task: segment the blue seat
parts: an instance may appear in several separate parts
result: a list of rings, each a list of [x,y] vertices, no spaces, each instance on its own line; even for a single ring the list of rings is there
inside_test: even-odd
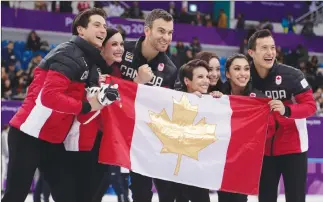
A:
[[[226,81],[225,70],[225,69],[224,65],[221,65],[220,68],[221,77],[221,81],[224,82]]]
[[[225,63],[227,59],[226,57],[220,57],[220,63],[221,65],[225,65]]]
[[[10,40],[2,40],[1,45],[2,50],[4,48],[8,45],[9,41]]]
[[[21,41],[15,41],[14,44],[14,51],[19,52],[22,54],[24,52],[25,48],[25,42]]]
[[[23,52],[22,57],[22,67],[23,69],[27,69],[28,65],[31,60],[33,56],[33,52],[28,50],[27,50]]]
[[[55,44],[51,44],[50,46],[50,50],[55,48],[57,45]]]
[[[22,53],[19,51],[14,50],[14,54],[16,55],[16,59],[20,61],[21,63],[22,61]]]

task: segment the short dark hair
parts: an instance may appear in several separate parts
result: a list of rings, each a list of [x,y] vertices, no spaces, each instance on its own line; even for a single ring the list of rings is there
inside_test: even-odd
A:
[[[94,15],[99,15],[106,19],[107,15],[105,11],[103,9],[99,8],[91,8],[83,11],[76,15],[73,21],[72,26],[72,34],[74,35],[78,35],[77,27],[80,26],[87,28],[89,21],[90,17]]]
[[[208,63],[209,65],[209,61],[214,58],[216,58],[219,62],[219,58],[215,53],[207,51],[202,51],[196,54],[194,59],[199,59],[204,61]]]
[[[208,63],[206,61],[198,59],[194,59],[189,62],[183,65],[179,70],[179,77],[181,84],[185,91],[186,90],[187,90],[184,80],[185,77],[192,81],[193,78],[193,73],[194,69],[198,68],[199,67],[204,67],[209,73],[210,69]]]
[[[250,49],[255,50],[256,46],[256,40],[259,38],[272,37],[272,33],[268,29],[264,29],[262,30],[257,31],[249,38],[248,43],[248,49]]]
[[[145,20],[145,22],[144,26],[146,26],[150,28],[152,28],[153,22],[158,19],[162,19],[168,22],[173,21],[173,18],[171,14],[166,11],[162,9],[155,9],[151,11],[148,15]]]
[[[233,61],[238,58],[239,59],[245,59],[249,64],[248,58],[243,54],[237,53],[239,54],[235,54],[227,58],[225,65],[225,71],[228,72],[229,72],[229,69],[232,64]]]
[[[102,44],[104,46],[109,39],[114,35],[121,32],[119,32],[119,31],[113,28],[107,28],[106,31],[107,31],[107,35]]]

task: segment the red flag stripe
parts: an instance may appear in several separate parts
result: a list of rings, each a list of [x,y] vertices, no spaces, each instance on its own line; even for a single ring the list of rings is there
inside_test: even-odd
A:
[[[262,165],[261,163],[263,158],[265,141],[266,137],[267,123],[270,110],[269,105],[263,105],[264,102],[267,102],[266,99],[256,99],[258,98],[251,99],[246,97],[236,96],[230,96],[230,103],[232,111],[233,111],[231,119],[231,136],[230,143],[228,148],[222,183],[221,190],[230,192],[234,192],[235,189],[245,193],[254,194],[258,194],[259,181],[260,175],[254,173],[260,173]],[[246,114],[253,114],[254,116],[249,116]],[[262,102],[262,106],[258,104]],[[249,177],[253,175],[253,179]],[[256,137],[254,134],[256,130]],[[244,143],[248,142],[248,144]]]
[[[100,151],[99,156],[99,162],[101,163],[121,166],[126,168],[131,169],[130,155],[130,151],[135,122],[135,104],[137,89],[138,85],[132,82],[127,81],[116,78],[113,77],[113,82],[117,84],[123,83],[119,86],[119,90],[121,97],[121,101],[122,107],[121,109],[118,101],[105,108],[101,111],[102,117],[104,134],[101,143]],[[107,79],[106,83],[109,83],[111,81],[112,77]],[[104,143],[104,146],[101,145]]]

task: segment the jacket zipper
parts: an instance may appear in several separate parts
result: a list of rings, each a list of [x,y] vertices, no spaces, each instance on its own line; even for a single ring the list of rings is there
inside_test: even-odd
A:
[[[271,143],[271,147],[270,156],[273,156],[274,150],[274,142],[276,134],[276,132],[272,138]],[[275,132],[279,129],[279,124],[277,120],[275,120],[275,127],[276,131]]]

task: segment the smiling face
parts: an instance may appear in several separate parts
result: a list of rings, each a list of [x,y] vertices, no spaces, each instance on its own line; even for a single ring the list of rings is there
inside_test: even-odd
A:
[[[227,72],[226,70],[226,76],[229,80],[230,84],[232,87],[232,88],[237,87],[243,88],[246,87],[250,79],[250,68],[249,64],[247,60],[243,58],[237,58],[233,60],[228,70]]]
[[[121,34],[120,33],[116,33],[111,37],[109,38],[103,47],[102,52],[102,54],[105,59],[110,66],[113,62],[121,62],[122,60],[122,56],[124,52],[124,42]]]
[[[254,51],[253,49],[249,49],[248,52],[249,54],[253,59],[254,64],[258,67],[266,69],[270,69],[273,65],[276,57],[276,48],[274,39],[270,36],[262,38],[258,38],[256,41],[256,45]]]
[[[208,77],[209,75],[210,83],[211,86],[215,86],[217,83],[220,77],[220,64],[218,59],[216,58],[211,58],[209,62],[210,71]]]
[[[203,94],[207,93],[210,83],[210,81],[208,77],[208,70],[204,67],[200,66],[202,67],[195,67],[192,73],[192,80],[186,77],[184,79],[185,84],[187,87],[187,91],[190,93],[196,92],[197,91]]]
[[[101,49],[103,41],[105,38],[107,33],[106,30],[106,22],[104,18],[102,16],[98,15],[93,15],[89,17],[89,22],[86,28],[81,26],[78,26],[77,29],[80,37],[84,39],[94,46]]]
[[[146,26],[145,29],[145,33],[147,40],[148,38],[149,43],[156,51],[161,52],[165,52],[167,49],[172,40],[172,38],[174,27],[173,21],[165,21],[164,19],[160,18],[155,20],[154,20],[151,27]]]

